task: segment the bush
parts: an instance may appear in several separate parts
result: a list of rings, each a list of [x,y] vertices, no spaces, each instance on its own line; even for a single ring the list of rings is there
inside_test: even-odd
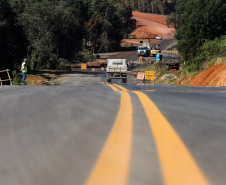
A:
[[[83,51],[78,52],[78,54],[76,56],[76,60],[80,62],[81,63],[85,63],[94,61],[93,60],[93,55],[91,51],[89,50],[84,49]]]
[[[209,50],[211,47],[210,54],[211,54],[219,51],[219,45],[217,45],[217,40],[214,41],[214,39],[221,36],[226,34],[225,29],[226,31],[226,26],[225,22],[226,16],[226,10],[225,12],[226,4],[221,0],[192,0],[187,3],[182,18],[181,26],[177,30],[177,32],[175,36],[178,41],[178,49],[183,56],[184,60],[189,61],[193,60],[202,51],[201,47],[207,47]],[[213,42],[209,43],[208,46],[202,45],[208,41],[212,40]],[[207,57],[209,54],[206,53]],[[212,47],[212,45],[216,47]]]
[[[21,72],[17,72],[15,69],[12,73],[13,75],[13,85],[20,85],[22,81],[22,73]]]
[[[205,61],[210,60],[214,57],[221,56],[225,56],[226,54],[226,36],[222,36],[221,38],[216,38],[213,40],[208,40],[205,42],[203,44],[200,48],[198,53],[196,57],[193,59],[192,63],[197,63],[197,66],[201,66],[201,64]]]
[[[194,72],[198,70],[200,70],[200,64],[195,62],[193,62],[191,63],[185,67],[185,70],[189,73]]]

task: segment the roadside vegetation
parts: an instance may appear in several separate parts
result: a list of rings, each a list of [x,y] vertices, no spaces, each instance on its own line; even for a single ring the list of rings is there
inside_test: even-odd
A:
[[[221,0],[201,0],[193,1],[194,0],[187,2],[183,15],[181,19],[181,26],[177,29],[176,38],[178,39],[178,43],[177,48],[183,58],[184,62],[183,70],[182,70],[180,78],[184,78],[187,76],[193,76],[200,72],[207,67],[214,64],[217,58],[224,58],[226,55],[226,13],[225,11],[226,7],[226,3]]]
[[[124,35],[128,34],[134,29],[136,24],[132,17],[132,8],[127,4],[120,0],[84,0],[23,0],[0,0],[0,49],[1,55],[0,68],[3,69],[9,68],[16,75],[15,71],[19,72],[20,66],[24,57],[28,59],[28,68],[29,72],[36,73],[41,69],[62,69],[66,66],[77,61],[85,62],[93,60],[93,54],[100,52],[115,50],[120,47],[120,42]]]
[[[225,1],[219,0],[191,0],[187,1],[183,0],[175,0],[175,10],[168,16],[167,21],[168,26],[172,25],[176,28],[176,33],[175,38],[179,41],[176,47],[182,57],[183,63],[183,70],[176,76],[180,79],[186,79],[191,78],[199,73],[209,66],[214,64],[220,59],[221,61],[225,61],[226,53],[226,10],[226,5]],[[175,80],[177,84],[179,80]]]
[[[177,0],[142,0],[125,0],[126,3],[130,4],[134,11],[139,11],[139,12],[155,14],[167,15],[174,11],[176,2]]]

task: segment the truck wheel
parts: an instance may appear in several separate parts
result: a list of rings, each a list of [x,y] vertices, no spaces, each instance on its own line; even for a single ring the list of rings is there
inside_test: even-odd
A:
[[[110,77],[108,80],[107,78],[107,82],[111,82],[111,81]]]
[[[122,83],[127,83],[127,79],[122,79]]]

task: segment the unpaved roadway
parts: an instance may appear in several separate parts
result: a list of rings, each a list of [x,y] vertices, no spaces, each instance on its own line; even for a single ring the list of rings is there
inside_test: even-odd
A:
[[[136,21],[137,29],[130,35],[134,35],[138,38],[156,38],[157,35],[162,35],[163,38],[171,38],[174,36],[175,30],[175,29],[171,27],[169,28],[166,23],[166,20],[167,16],[162,15],[158,15],[143,13],[133,11],[133,17],[137,22]]]
[[[226,119],[225,115],[226,99],[226,87],[179,87],[168,85],[137,84],[131,77],[126,84],[122,84],[118,81],[114,81],[110,84],[106,84],[106,74],[102,71],[97,72],[77,73],[67,74],[64,78],[58,79],[64,82],[57,85],[43,86],[0,86],[0,184],[5,185],[118,185],[205,185],[209,184],[216,185],[225,185],[226,147]]]

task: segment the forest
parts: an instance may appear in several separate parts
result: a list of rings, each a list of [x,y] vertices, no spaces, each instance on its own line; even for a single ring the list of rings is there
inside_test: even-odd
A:
[[[0,0],[0,46],[1,58],[0,65],[2,69],[8,68],[13,69],[18,69],[24,57],[28,58],[29,62],[28,66],[34,71],[40,68],[55,69],[62,65],[75,60],[86,61],[91,58],[93,54],[102,51],[109,51],[117,49],[120,45],[123,36],[131,32],[135,27],[136,23],[131,19],[132,15],[132,8],[121,0],[65,0],[63,1],[55,0]]]
[[[132,11],[137,11],[145,13],[160,14],[167,15],[167,24],[172,25],[176,28],[177,32],[175,37],[178,41],[178,49],[188,64],[199,63],[205,59],[201,53],[203,48],[207,48],[212,49],[206,43],[224,43],[226,31],[226,3],[222,0],[0,0],[0,51],[1,55],[0,68],[4,69],[8,68],[14,70],[19,70],[23,58],[27,58],[29,62],[28,67],[34,71],[41,68],[48,69],[57,69],[61,66],[69,64],[74,61],[86,62],[92,60],[94,54],[100,52],[114,51],[120,48],[121,40],[133,31],[136,27],[136,21],[132,19]],[[222,49],[219,51],[214,51],[215,53],[226,52]],[[225,48],[224,44],[221,45]]]

